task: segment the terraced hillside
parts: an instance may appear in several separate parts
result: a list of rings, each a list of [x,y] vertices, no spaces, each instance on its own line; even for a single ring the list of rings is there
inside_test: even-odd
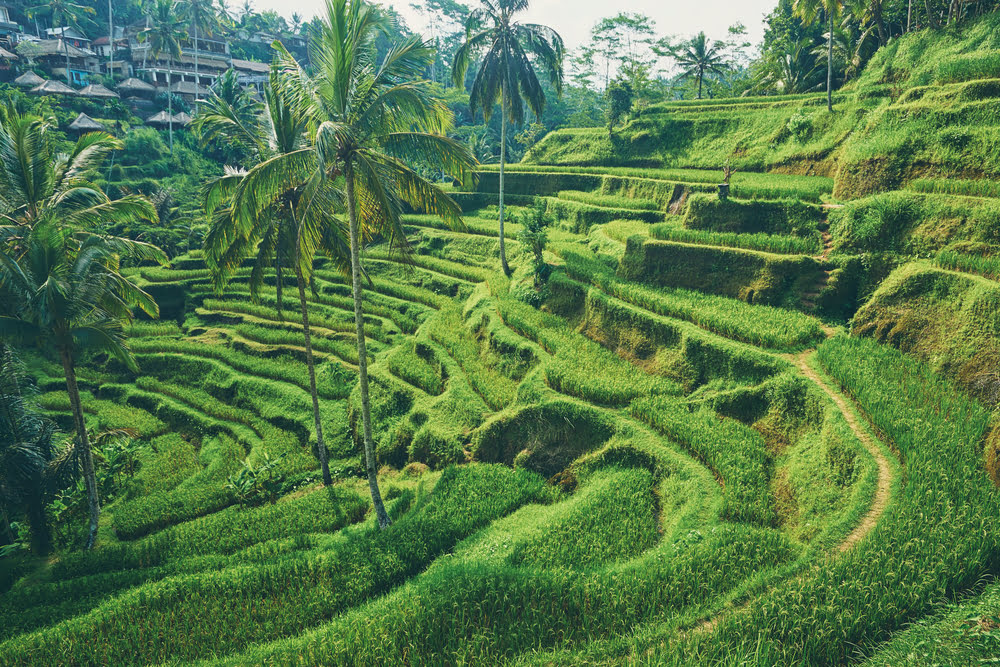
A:
[[[412,252],[403,264],[379,243],[367,248],[366,321],[380,477],[394,524],[379,532],[360,476],[353,308],[343,275],[320,264],[310,299],[324,431],[337,484],[319,486],[308,383],[295,311],[272,275],[258,303],[250,300],[247,269],[218,294],[198,253],[173,259],[172,267],[134,269],[162,306],[162,321],[137,323],[131,332],[139,373],[109,362],[80,369],[87,419],[100,428],[133,427],[142,445],[138,471],[104,515],[98,550],[62,554],[43,567],[6,573],[0,608],[0,665],[217,664],[838,664],[865,659],[874,665],[958,664],[988,654],[995,637],[988,622],[956,638],[951,629],[962,609],[987,619],[994,612],[1000,563],[1000,436],[991,413],[997,348],[998,203],[978,179],[963,193],[940,192],[940,182],[910,181],[907,189],[838,202],[845,178],[776,172],[828,172],[821,150],[813,160],[777,147],[735,175],[730,199],[716,196],[713,163],[664,158],[665,136],[692,155],[714,141],[719,112],[767,123],[813,105],[810,99],[762,99],[663,107],[635,121],[622,134],[657,148],[615,164],[586,164],[572,156],[592,152],[590,133],[554,133],[534,155],[560,164],[516,164],[507,180],[515,207],[508,229],[513,278],[498,272],[493,173],[485,170],[475,189],[454,194],[465,208],[465,232],[448,231],[428,215],[405,218]],[[551,219],[545,258],[554,269],[541,290],[534,289],[529,252],[516,241],[527,206],[539,203]],[[228,480],[244,463],[273,463],[274,502],[245,508]],[[59,369],[36,361],[42,404],[57,420],[69,418]],[[684,119],[690,134],[638,138],[660,117]],[[921,626],[947,638],[927,649],[913,636]],[[845,112],[831,122],[855,128],[856,116]],[[888,115],[901,103],[867,100]]]

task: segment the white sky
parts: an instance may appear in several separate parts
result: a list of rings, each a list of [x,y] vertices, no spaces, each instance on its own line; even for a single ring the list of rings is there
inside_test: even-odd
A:
[[[616,14],[620,11],[644,13],[653,18],[659,35],[689,36],[703,30],[712,38],[726,38],[729,25],[739,22],[746,24],[751,42],[756,46],[761,39],[763,31],[762,18],[777,5],[777,0],[624,0],[610,3],[597,0],[534,0],[524,20],[545,24],[557,30],[563,37],[569,48],[576,48],[587,41],[590,29],[601,18]],[[307,18],[319,13],[324,0],[251,0],[256,11],[273,10],[287,17],[296,12]],[[417,14],[410,7],[411,0],[381,0],[381,4],[391,6],[406,17],[409,28],[419,32],[423,26]],[[468,4],[474,4],[478,0],[463,0]],[[242,2],[231,2],[236,5]]]

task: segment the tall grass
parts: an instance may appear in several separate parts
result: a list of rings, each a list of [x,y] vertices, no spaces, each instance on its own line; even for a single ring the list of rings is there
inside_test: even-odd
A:
[[[610,295],[663,316],[686,320],[717,334],[736,340],[774,349],[800,349],[822,339],[824,335],[817,319],[799,312],[767,306],[754,306],[735,299],[688,290],[663,288],[657,289],[620,279],[615,271],[585,251],[565,249],[561,251],[568,275],[596,287]]]
[[[763,437],[756,431],[732,419],[721,419],[707,407],[691,412],[689,407],[674,400],[657,397],[636,400],[629,408],[632,414],[685,446],[718,475],[724,487],[724,504],[722,518],[732,521],[751,523],[763,526],[777,525],[777,514],[774,508],[770,486],[771,471],[773,464]]]
[[[906,464],[906,484],[893,506],[863,542],[837,560],[788,582],[741,611],[721,620],[713,635],[688,642],[682,661],[745,660],[754,664],[835,664],[848,660],[855,647],[870,648],[950,594],[970,588],[995,567],[1000,549],[996,521],[1000,508],[996,492],[983,470],[981,442],[991,415],[918,362],[893,349],[863,339],[838,337],[819,347],[820,360],[898,448]]]
[[[651,237],[659,239],[693,244],[731,247],[780,254],[797,254],[818,255],[822,250],[822,243],[818,233],[804,237],[782,234],[722,232],[690,229],[672,224],[665,223],[650,226],[649,231]]]
[[[558,192],[557,198],[600,207],[610,208],[658,211],[664,207],[660,204],[653,200],[603,194],[599,193],[568,190]]]
[[[492,466],[480,465],[446,469],[428,499],[384,531],[371,528],[345,536],[322,553],[298,556],[290,554],[256,567],[240,566],[171,578],[137,588],[104,603],[92,611],[36,633],[19,636],[0,644],[0,665],[36,665],[40,664],[97,665],[188,660],[224,655],[245,649],[248,645],[297,634],[343,610],[385,592],[426,567],[429,562],[475,530],[539,496],[544,482],[534,474]]]

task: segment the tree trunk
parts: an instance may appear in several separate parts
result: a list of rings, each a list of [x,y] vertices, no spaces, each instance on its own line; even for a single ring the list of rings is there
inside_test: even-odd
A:
[[[880,46],[886,45],[887,41],[887,35],[885,23],[880,2],[877,1],[873,3],[873,13],[877,31],[879,38]]]
[[[43,481],[40,474],[35,474],[32,481],[32,488],[26,503],[26,513],[31,533],[31,544],[32,552],[37,556],[47,556],[51,550],[51,535],[46,517],[43,493]]]
[[[317,441],[317,450],[323,478],[324,485],[329,486],[333,483],[329,470],[327,454],[323,435],[315,373],[315,366],[311,343],[311,335],[305,289],[304,279],[299,262],[296,260],[295,267],[301,312],[311,396]]]
[[[363,427],[363,439],[366,468],[370,491],[378,523],[382,530],[392,524],[384,506],[378,484],[375,456],[372,442],[368,375],[362,304],[362,294],[360,268],[359,227],[357,216],[354,181],[350,163],[345,164],[344,173],[349,212],[352,282],[356,327],[361,406]]]
[[[5,546],[14,542],[14,537],[12,528],[5,508],[0,507],[0,546]]]
[[[908,0],[907,23],[906,28],[906,32],[909,33],[912,28],[912,18],[913,4],[913,0]]]
[[[933,15],[930,0],[924,0],[925,10],[927,17],[928,22],[931,27],[935,29],[939,26],[935,16]]]
[[[505,275],[509,277],[511,273],[507,260],[505,250],[504,221],[504,184],[506,152],[506,129],[507,123],[505,103],[505,93],[501,92],[501,149],[499,179],[499,251],[502,269]]]
[[[69,350],[63,349],[61,353],[68,393],[78,438],[77,446],[81,448],[80,451],[89,509],[89,530],[86,548],[92,549],[96,541],[100,511],[100,506],[95,469],[84,417],[72,359]]]
[[[828,111],[833,112],[832,97],[833,65],[833,42],[834,20],[834,15],[833,11],[828,11],[829,17],[828,53],[827,93]]]
[[[65,32],[66,28],[64,27],[62,35],[62,39],[64,47],[65,56],[66,60],[66,81],[68,86],[71,85],[70,72],[70,58],[68,48],[68,43],[66,40],[66,34]]]
[[[280,253],[280,246],[276,252],[275,262],[276,278],[276,294],[277,312],[279,320],[283,321],[283,277]]]
[[[108,73],[112,83],[114,82],[113,74],[114,68],[114,50],[115,42],[113,26],[113,14],[112,1],[108,0],[109,20],[109,69]]]
[[[172,102],[172,95],[170,90],[172,75],[172,56],[168,58],[167,94],[168,100],[168,116],[169,147],[171,154],[173,149],[173,125]]]
[[[196,20],[193,25],[194,33],[194,59],[195,83],[195,101],[197,104],[198,98],[198,87],[200,86],[199,65],[198,34],[198,26]]]
[[[697,99],[702,100],[703,80],[703,72],[699,72],[698,77],[698,95]]]

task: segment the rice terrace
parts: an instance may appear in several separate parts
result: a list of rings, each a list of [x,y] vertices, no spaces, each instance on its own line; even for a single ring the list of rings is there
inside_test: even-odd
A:
[[[598,20],[582,44],[563,39],[562,26],[536,23],[527,0],[422,0],[414,4],[341,0],[316,1],[315,17],[191,0],[0,4],[0,657],[2,665],[983,665],[1000,663],[1000,104],[1000,4],[994,0],[773,0],[759,44],[740,23],[724,34],[665,36],[666,27],[632,8]]]

